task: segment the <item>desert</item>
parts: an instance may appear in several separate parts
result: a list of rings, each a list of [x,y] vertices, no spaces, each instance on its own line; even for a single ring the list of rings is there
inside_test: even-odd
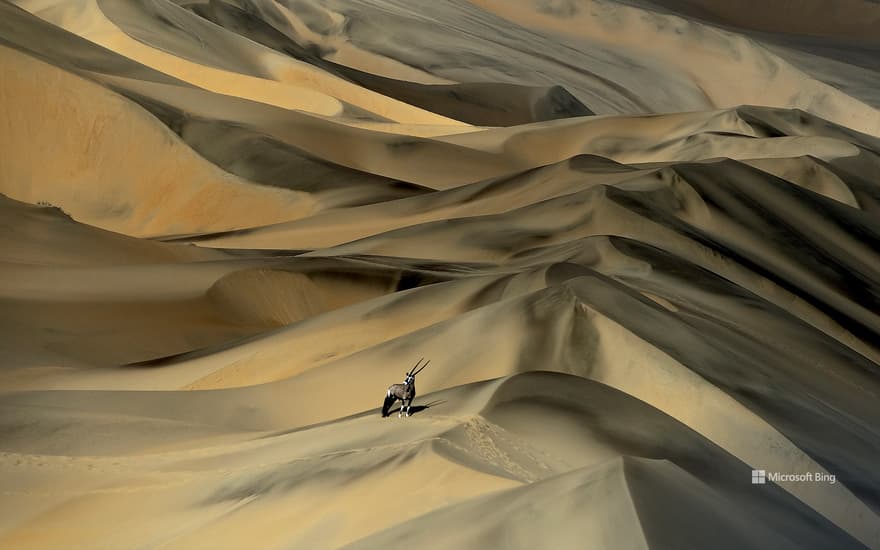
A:
[[[0,0],[0,549],[376,549],[880,549],[880,4],[870,0],[742,1],[700,0]],[[409,408],[388,387],[414,379]]]

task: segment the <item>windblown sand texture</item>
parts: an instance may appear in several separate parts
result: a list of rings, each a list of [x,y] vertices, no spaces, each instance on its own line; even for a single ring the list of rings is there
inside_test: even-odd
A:
[[[880,4],[869,0],[729,2],[718,0],[0,0],[0,548],[18,549],[688,549],[880,549]],[[419,376],[413,417],[379,417],[384,391],[423,356],[432,362]],[[833,474],[838,482],[750,483],[753,471]]]

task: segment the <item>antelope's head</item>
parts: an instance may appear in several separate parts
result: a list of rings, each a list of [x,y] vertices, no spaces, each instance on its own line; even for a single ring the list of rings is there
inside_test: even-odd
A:
[[[430,362],[430,360],[426,362],[420,366],[422,359],[421,358],[417,363],[405,376],[405,380],[404,383],[408,385],[414,383],[416,375],[422,371]]]

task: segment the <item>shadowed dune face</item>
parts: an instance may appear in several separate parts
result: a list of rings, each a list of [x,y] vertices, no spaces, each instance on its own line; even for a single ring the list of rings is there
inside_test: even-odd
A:
[[[831,3],[826,0],[813,0],[793,2],[779,2],[771,4],[750,0],[740,3],[735,9],[732,5],[704,0],[660,0],[643,3],[671,10],[685,15],[696,16],[710,21],[751,30],[766,31],[787,35],[799,35],[851,41],[864,47],[877,46],[880,39],[874,31],[880,22],[880,7],[873,0],[847,0]],[[792,10],[798,10],[800,16],[792,17]]]
[[[0,548],[633,548],[880,548],[880,178],[880,120],[873,1],[729,4],[713,0],[484,0],[441,2],[386,0],[0,0],[0,509]],[[417,377],[412,416],[383,418],[379,410],[389,384],[400,383],[420,357],[431,362]]]

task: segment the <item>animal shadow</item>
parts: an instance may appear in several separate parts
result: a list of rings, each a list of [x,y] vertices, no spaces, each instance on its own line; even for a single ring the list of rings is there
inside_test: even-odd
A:
[[[410,409],[411,416],[433,407],[440,405],[447,402],[446,400],[437,400],[430,403],[423,405],[413,405]],[[399,412],[401,407],[398,407],[389,411],[389,417],[391,414]]]

